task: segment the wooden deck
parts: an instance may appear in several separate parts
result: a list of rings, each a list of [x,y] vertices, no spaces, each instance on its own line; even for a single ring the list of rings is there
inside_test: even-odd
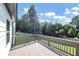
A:
[[[9,56],[60,56],[56,54],[50,50],[39,43],[35,43],[33,44],[19,48],[12,50],[9,52]]]

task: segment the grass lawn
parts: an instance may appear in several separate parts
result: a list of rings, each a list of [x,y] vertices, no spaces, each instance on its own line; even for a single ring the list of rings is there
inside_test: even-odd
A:
[[[16,37],[16,45],[22,44],[25,43],[32,41],[33,41],[33,37],[29,36],[20,36],[16,35],[19,37]]]

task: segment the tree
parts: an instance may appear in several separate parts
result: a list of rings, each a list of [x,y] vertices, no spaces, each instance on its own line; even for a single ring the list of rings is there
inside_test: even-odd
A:
[[[42,31],[43,35],[47,35],[46,34],[47,23],[46,21],[42,27]]]
[[[65,37],[66,35],[67,37],[67,33],[70,27],[71,26],[67,24],[65,25],[64,26],[64,33],[63,31]]]
[[[76,37],[76,29],[73,27],[72,27],[68,30],[67,35],[67,36],[72,37]]]
[[[16,19],[16,31],[19,31],[20,29],[20,19]]]
[[[30,9],[29,9],[27,13],[26,13],[21,17],[20,26],[22,32],[26,32],[35,33],[39,33],[40,31],[40,25],[38,19],[36,10],[34,5],[32,5]]]
[[[46,21],[45,28],[46,26],[45,33],[47,35],[51,35],[51,34],[52,26],[51,28],[52,24],[51,23],[47,23]]]
[[[65,25],[64,26],[64,35],[68,37],[76,37],[77,31],[76,33],[76,28],[75,28],[72,26],[68,24],[67,24]]]
[[[52,27],[52,34],[53,36],[57,36],[61,35],[60,31],[63,27],[62,24],[56,23],[57,24],[53,24]]]
[[[36,10],[34,5],[32,5],[28,12],[30,23],[30,32],[33,33],[39,33],[40,29],[40,25],[38,19]]]
[[[77,26],[76,27],[78,30],[79,28],[79,15],[72,18],[72,24]]]
[[[78,31],[77,38],[79,38],[79,33]]]
[[[72,18],[72,24],[75,25],[76,25],[76,29],[77,33],[76,36],[79,37],[79,15]]]
[[[42,33],[45,35],[54,36],[59,36],[60,34],[60,32],[58,32],[62,29],[62,25],[58,23],[54,24],[45,22],[45,23],[42,29]]]
[[[29,18],[28,14],[24,14],[22,17],[21,26],[22,32],[29,32],[29,24],[30,26]]]

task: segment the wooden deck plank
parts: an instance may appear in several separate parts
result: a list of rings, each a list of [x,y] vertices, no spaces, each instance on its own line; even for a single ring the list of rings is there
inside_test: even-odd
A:
[[[42,45],[39,43],[36,43],[26,46],[16,49],[13,50],[9,52],[9,56],[60,56],[56,54]]]

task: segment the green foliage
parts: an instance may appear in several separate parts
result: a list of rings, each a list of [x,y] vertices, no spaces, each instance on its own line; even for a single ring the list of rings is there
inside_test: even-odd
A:
[[[16,19],[16,31],[20,30],[20,19]]]
[[[76,35],[76,29],[72,27],[70,28],[69,29],[67,33],[67,36],[71,37],[75,37]]]
[[[39,33],[40,29],[40,25],[38,19],[37,13],[34,5],[32,5],[28,11],[29,21],[30,26],[29,27],[29,31],[32,33]]]
[[[79,29],[79,15],[78,15],[72,18],[72,24],[76,25],[76,28]]]
[[[77,38],[79,38],[79,33],[78,31]]]
[[[20,24],[21,31],[24,32],[29,32],[29,18],[27,14],[24,14],[22,17]]]
[[[60,33],[59,32],[60,29],[62,29],[62,25],[58,23],[54,24],[45,22],[43,27],[42,28],[42,32],[44,35],[55,36],[59,36]]]
[[[75,28],[72,26],[68,24],[67,24],[63,26],[62,25],[58,23],[54,24],[49,23],[47,24],[46,22],[43,28],[43,32],[42,33],[46,35],[57,36],[58,37],[62,36],[63,38],[63,36],[72,37],[76,37],[77,33],[76,28]]]
[[[64,35],[70,37],[76,37],[77,31],[76,33],[76,28],[75,28],[72,26],[67,24],[65,25],[64,26]]]
[[[38,20],[37,13],[35,8],[36,7],[32,5],[30,9],[28,10],[27,14],[24,14],[21,18],[21,20],[16,21],[16,27],[17,25],[16,29],[17,31],[20,30],[22,32],[27,32],[34,33],[38,33],[40,30],[40,25]]]
[[[52,26],[52,35],[57,36],[61,35],[61,31],[63,27],[62,24],[57,23],[53,25]]]
[[[42,27],[42,32],[45,36],[46,34],[47,23],[46,21]]]
[[[60,29],[59,32],[60,35],[64,35],[64,29]]]

